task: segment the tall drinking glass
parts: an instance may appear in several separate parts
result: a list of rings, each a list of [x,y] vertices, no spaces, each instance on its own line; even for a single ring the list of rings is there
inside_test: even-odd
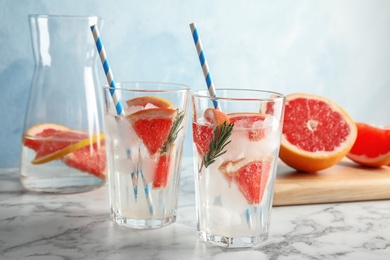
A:
[[[193,91],[192,96],[193,113],[192,117],[196,202],[197,229],[199,238],[211,244],[227,247],[249,247],[256,246],[267,239],[268,235],[278,157],[281,135],[284,107],[284,96],[278,93],[258,90],[242,89],[216,89],[217,97],[210,97],[207,90]]]
[[[109,156],[109,177],[110,211],[112,220],[121,225],[139,229],[159,228],[175,222],[177,213],[178,194],[181,166],[181,159],[186,129],[186,123],[189,95],[189,90],[187,86],[171,83],[149,82],[122,82],[116,84],[116,89],[104,86],[105,112],[105,123]],[[114,91],[124,112],[119,116],[112,96]]]

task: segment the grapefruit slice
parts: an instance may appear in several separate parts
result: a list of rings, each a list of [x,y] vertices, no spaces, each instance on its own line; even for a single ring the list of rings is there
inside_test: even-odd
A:
[[[247,132],[248,138],[251,141],[258,141],[264,138],[265,135],[263,129],[252,129],[254,128],[258,128],[260,127],[255,125],[257,124],[261,124],[261,122],[263,122],[266,117],[266,115],[258,113],[233,113],[228,115],[231,123],[234,123],[236,131],[238,129],[242,129],[242,130]]]
[[[229,181],[234,181],[237,183],[239,190],[246,199],[248,203],[252,205],[260,203],[263,197],[272,167],[273,159],[268,157],[264,157],[249,162],[243,158],[233,162],[234,161],[225,162],[219,166],[219,170],[227,177]]]
[[[217,126],[221,126],[225,121],[227,126],[230,122],[229,117],[223,112],[219,110],[212,108],[207,108],[204,113],[204,117],[207,123],[205,124],[198,124],[194,122],[192,123],[193,129],[193,140],[198,152],[201,156],[209,151],[209,146],[214,136],[214,130]]]
[[[71,130],[67,127],[62,125],[51,123],[46,123],[42,124],[38,124],[28,129],[24,135],[23,144],[27,147],[35,151],[37,151],[46,138],[47,138],[51,137],[57,133],[64,131],[68,131]]]
[[[324,97],[307,94],[295,93],[286,96],[286,101],[283,131],[279,156],[281,160],[291,167],[304,172],[316,172],[330,167],[339,162],[350,150],[356,139],[357,131],[356,125],[350,116],[338,105],[332,101]]]
[[[175,145],[173,145],[170,150],[166,153],[164,153],[159,156],[153,181],[153,186],[152,184],[153,189],[165,188],[168,184],[169,178],[173,170],[175,160],[175,156],[176,152]]]
[[[66,155],[62,160],[68,166],[79,170],[85,172],[92,174],[101,179],[105,180],[107,175],[106,164],[107,166],[107,161],[104,142],[102,143],[104,139],[104,135],[94,136],[92,139],[85,139],[76,144],[72,145],[70,149],[75,148],[77,144],[81,147]],[[88,141],[89,142],[81,143],[84,141]],[[90,144],[93,143],[93,145]]]
[[[91,144],[104,140],[105,137],[104,134],[97,135],[90,138],[85,138],[86,136],[85,134],[69,132],[62,132],[57,134],[55,140],[49,140],[44,142],[40,147],[37,153],[35,158],[30,162],[36,165],[45,163],[62,158],[66,155],[82,148]],[[83,139],[77,142],[71,141],[62,141],[57,139],[60,135],[64,138],[72,138],[73,141],[75,137],[79,138],[81,137],[85,139]]]
[[[351,150],[347,155],[348,158],[360,164],[365,166],[378,167],[390,164],[390,128],[384,128],[378,127],[361,122],[357,122],[357,138]]]
[[[137,135],[141,140],[147,149],[150,155],[153,155],[157,153],[167,139],[174,120],[178,112],[177,110],[169,108],[151,108],[149,109],[141,110],[135,113],[131,114],[126,117],[128,121],[132,126]]]
[[[151,104],[157,107],[171,108],[172,107],[172,103],[165,99],[159,97],[153,96],[143,96],[135,98],[134,98],[130,100],[127,100],[126,103],[129,107],[134,106],[141,106],[145,107],[147,104]]]

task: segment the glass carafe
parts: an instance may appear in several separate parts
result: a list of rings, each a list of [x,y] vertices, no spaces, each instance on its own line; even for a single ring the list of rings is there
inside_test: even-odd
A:
[[[97,17],[71,16],[30,15],[29,18],[35,64],[35,69],[28,100],[22,139],[22,145],[20,179],[25,188],[35,191],[57,193],[71,193],[89,191],[104,185],[106,181],[107,162],[106,158],[105,139],[103,131],[103,109],[101,92],[96,70],[98,64],[96,47],[90,29],[91,25],[96,24],[101,27],[101,19]]]

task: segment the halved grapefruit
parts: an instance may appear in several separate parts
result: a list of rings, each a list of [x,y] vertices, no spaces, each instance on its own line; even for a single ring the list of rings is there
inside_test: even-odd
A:
[[[178,112],[177,110],[169,108],[164,108],[153,108],[142,110],[126,116],[127,120],[132,126],[138,137],[140,138],[147,149],[150,155],[156,154],[162,147],[164,143],[167,139],[175,118]]]
[[[357,138],[351,150],[347,155],[348,158],[360,164],[365,166],[378,167],[390,164],[390,128],[377,127],[366,123],[361,122],[357,122]]]
[[[316,172],[331,167],[340,161],[350,150],[356,139],[357,133],[357,129],[355,123],[345,110],[334,102],[324,97],[308,94],[295,93],[286,96],[286,101],[283,131],[279,156],[281,160],[291,167],[304,172]]]

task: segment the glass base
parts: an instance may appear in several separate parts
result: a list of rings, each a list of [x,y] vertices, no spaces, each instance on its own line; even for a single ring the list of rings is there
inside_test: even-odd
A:
[[[171,224],[176,222],[176,215],[174,215],[159,219],[139,219],[127,218],[120,215],[115,214],[111,213],[111,219],[116,223],[121,226],[124,226],[136,229],[157,229]]]
[[[21,182],[24,187],[29,190],[37,192],[48,193],[64,194],[79,193],[91,191],[99,188],[105,185],[105,182],[100,179],[93,177],[64,178],[39,178],[27,177],[21,177]]]
[[[258,236],[236,237],[229,237],[218,235],[210,234],[206,232],[199,230],[198,231],[198,237],[205,242],[211,244],[223,247],[232,248],[233,248],[256,247],[260,245],[260,244],[268,239],[268,233],[259,235]]]

